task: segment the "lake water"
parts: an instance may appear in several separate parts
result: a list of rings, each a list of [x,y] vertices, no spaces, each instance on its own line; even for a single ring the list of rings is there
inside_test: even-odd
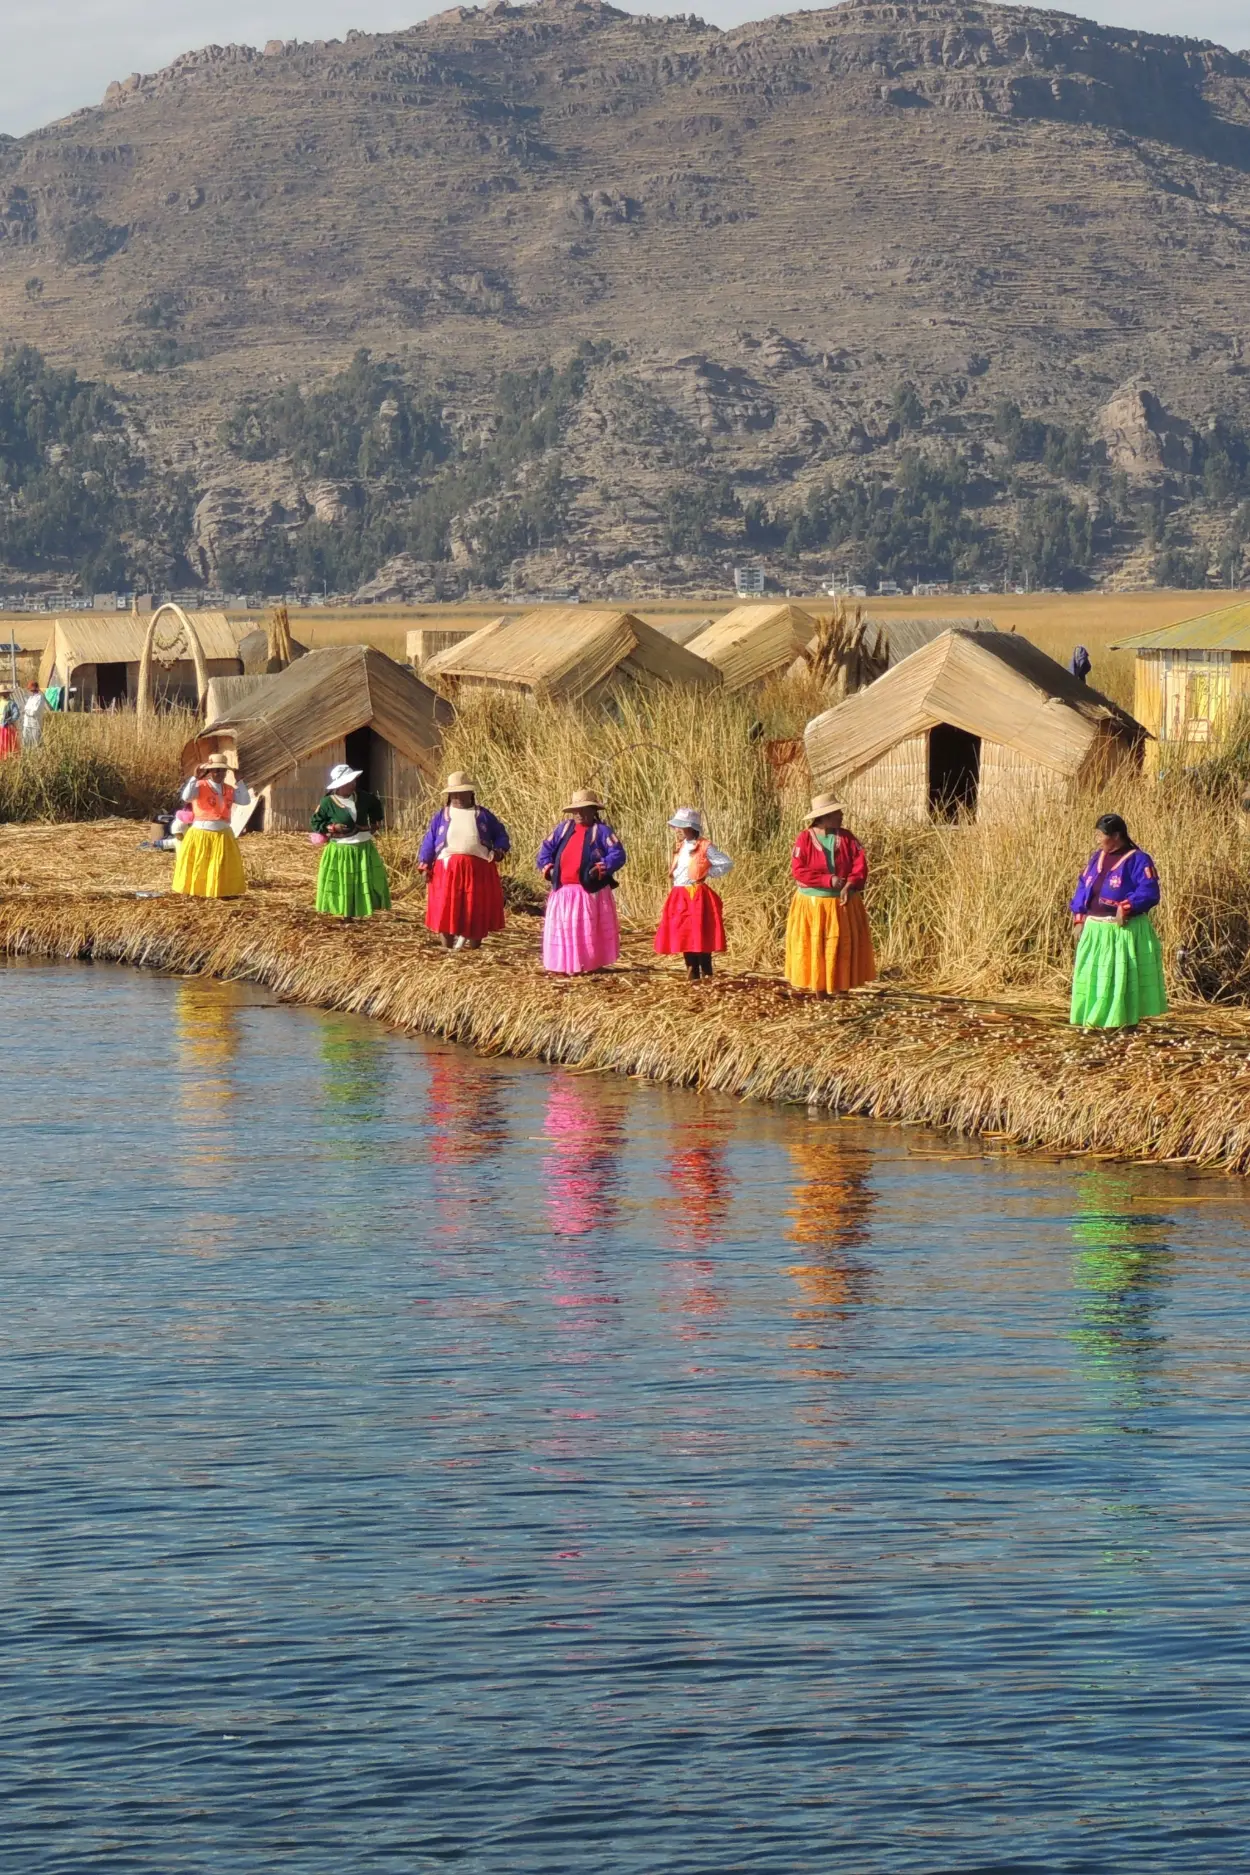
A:
[[[1247,1422],[1249,1215],[1242,1185],[1156,1170],[990,1158],[930,1136],[479,1059],[354,1020],[278,1007],[259,992],[90,967],[38,967],[3,971],[3,1307],[0,1311],[0,1868],[25,1875],[517,1871],[1234,1871],[1250,1857]]]

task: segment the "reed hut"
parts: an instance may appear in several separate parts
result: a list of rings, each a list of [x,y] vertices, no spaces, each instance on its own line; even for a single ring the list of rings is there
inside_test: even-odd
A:
[[[420,677],[423,673],[426,665],[438,654],[460,644],[484,627],[478,625],[424,627],[410,629],[406,634],[406,654],[408,662]],[[501,619],[489,621],[498,624]]]
[[[590,701],[606,700],[614,689],[634,683],[648,685],[664,682],[712,688],[722,684],[720,671],[628,612],[577,607],[545,608],[497,620],[431,659],[422,672],[428,682],[451,694],[461,687],[493,687],[526,695]]]
[[[818,630],[816,619],[801,608],[789,603],[742,604],[708,625],[688,642],[687,649],[720,669],[726,687],[735,691],[788,670],[802,655]]]
[[[1114,648],[1134,650],[1134,712],[1155,739],[1147,752],[1147,765],[1153,772],[1173,754],[1185,760],[1185,751],[1220,740],[1242,704],[1250,700],[1250,601],[1243,600],[1176,624],[1128,637]]]
[[[288,637],[289,655],[280,659],[274,657],[271,633],[267,627],[261,626],[247,632],[240,640],[238,648],[243,670],[248,675],[272,674],[288,663],[307,654],[309,647],[296,639]]]
[[[204,721],[209,723],[226,716],[246,699],[255,695],[269,680],[265,674],[213,677],[209,681],[206,694]]]
[[[982,631],[995,629],[992,618],[962,617],[926,618],[883,616],[873,622],[883,630],[886,640],[887,668],[896,665],[949,630],[958,629]]]
[[[81,612],[55,618],[38,671],[41,689],[57,684],[66,690],[68,707],[86,710],[136,704],[138,698],[140,662],[151,617],[137,614]],[[158,630],[153,655],[154,692],[157,703],[198,706],[197,673],[183,636],[173,621],[167,637]],[[223,611],[205,611],[188,613],[203,648],[209,677],[239,674],[244,670],[238,641],[250,628],[250,621],[231,621]],[[167,643],[176,654],[167,659],[162,654],[162,643]]]
[[[809,722],[804,737],[814,788],[846,795],[858,814],[897,820],[964,815],[984,819],[1016,819],[1043,798],[1066,795],[1078,784],[1122,762],[1139,760],[1147,733],[1133,717],[1015,633],[947,630],[861,691]]]
[[[329,767],[345,761],[362,772],[364,786],[381,793],[391,826],[401,823],[423,807],[438,772],[441,735],[451,709],[410,672],[370,645],[348,645],[310,651],[279,673],[242,680],[253,687],[212,718],[183,751],[184,773],[212,752],[228,754],[258,800],[250,821],[253,829],[277,832],[307,831],[311,814],[324,793]]]

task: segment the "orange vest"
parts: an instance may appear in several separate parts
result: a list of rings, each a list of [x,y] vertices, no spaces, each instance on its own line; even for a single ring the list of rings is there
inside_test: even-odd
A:
[[[699,884],[706,880],[709,870],[708,851],[709,843],[708,839],[701,839],[693,844],[688,863],[688,880],[691,885]],[[670,873],[675,871],[677,859],[688,843],[680,840],[674,850]]]
[[[192,806],[196,820],[229,820],[235,792],[234,785],[223,785],[219,795],[217,787],[202,778],[198,783]]]

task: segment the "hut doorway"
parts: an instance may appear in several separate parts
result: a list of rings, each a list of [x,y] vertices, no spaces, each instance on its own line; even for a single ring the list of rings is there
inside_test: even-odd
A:
[[[385,782],[387,745],[384,739],[367,724],[349,733],[345,738],[345,760],[350,767],[361,771],[360,788],[377,793],[383,792]]]
[[[123,662],[102,662],[96,666],[96,695],[100,709],[108,709],[124,705],[127,700],[127,664]]]
[[[935,817],[953,821],[963,814],[976,815],[981,756],[981,737],[947,724],[937,724],[929,733],[928,780],[929,810]]]

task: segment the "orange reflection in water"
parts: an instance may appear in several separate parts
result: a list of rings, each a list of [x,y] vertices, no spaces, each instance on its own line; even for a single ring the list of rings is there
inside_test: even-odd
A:
[[[869,1239],[875,1198],[870,1183],[871,1159],[865,1151],[826,1135],[791,1142],[787,1147],[795,1173],[793,1204],[787,1213],[789,1241],[811,1247],[817,1254],[807,1261],[790,1266],[788,1272],[799,1290],[802,1304],[793,1311],[797,1320],[846,1317],[870,1298],[872,1268],[852,1252]]]

